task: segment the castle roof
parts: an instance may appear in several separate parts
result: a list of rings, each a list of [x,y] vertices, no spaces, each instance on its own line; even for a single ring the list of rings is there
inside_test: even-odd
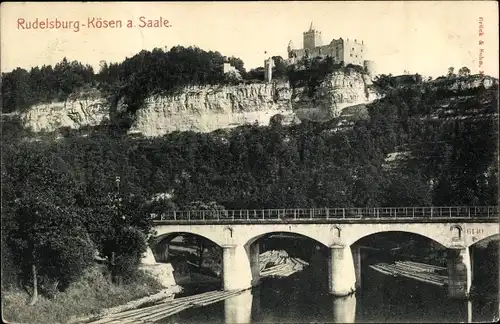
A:
[[[290,49],[294,49],[295,48],[293,43],[291,39],[288,44],[288,46]]]
[[[314,31],[316,29],[314,24],[312,20],[310,26],[309,31]]]

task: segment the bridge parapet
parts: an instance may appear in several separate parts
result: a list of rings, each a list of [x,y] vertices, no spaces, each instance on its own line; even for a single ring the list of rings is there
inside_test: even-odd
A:
[[[330,220],[362,221],[393,222],[397,220],[405,221],[414,220],[427,221],[431,220],[438,221],[462,221],[482,219],[493,221],[498,218],[498,206],[454,206],[452,207],[393,207],[359,208],[323,208],[301,209],[272,209],[250,210],[192,210],[168,211],[158,215],[154,215],[154,221],[165,223],[200,222],[243,223],[261,223],[288,221],[305,221],[318,222]]]

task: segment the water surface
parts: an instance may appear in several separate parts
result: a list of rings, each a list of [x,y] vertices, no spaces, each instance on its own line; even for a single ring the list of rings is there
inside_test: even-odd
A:
[[[362,287],[356,294],[342,298],[335,298],[327,293],[326,281],[318,279],[317,273],[305,271],[285,279],[267,279],[258,287],[226,300],[205,307],[189,309],[164,320],[159,323],[312,323],[368,323],[372,322],[393,323],[484,322],[491,322],[498,318],[498,297],[477,297],[470,301],[451,300],[446,296],[446,289],[408,279],[396,279],[380,274],[367,267],[364,271]]]

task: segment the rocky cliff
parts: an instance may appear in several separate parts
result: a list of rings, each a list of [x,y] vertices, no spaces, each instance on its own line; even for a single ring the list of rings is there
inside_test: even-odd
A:
[[[109,116],[109,107],[106,100],[100,96],[100,93],[94,92],[91,96],[85,95],[72,96],[67,100],[63,102],[58,102],[39,104],[33,105],[27,112],[20,114],[21,121],[34,132],[50,132],[58,129],[62,127],[67,127],[75,129],[85,126],[94,126],[106,121]]]
[[[271,117],[277,114],[292,117],[293,113],[291,102],[291,92],[288,84],[276,82],[267,84],[255,84],[231,86],[208,87],[196,87],[188,88],[176,95],[167,97],[148,98],[143,108],[137,112],[136,120],[130,131],[142,133],[147,136],[153,136],[160,135],[178,130],[183,131],[190,130],[200,132],[208,132],[216,129],[232,127],[250,123],[268,124]]]
[[[373,89],[371,79],[366,75],[355,72],[347,73],[339,72],[335,72],[328,77],[323,81],[312,95],[310,95],[308,89],[303,87],[294,89],[292,100],[293,111],[300,120],[309,119],[317,121],[325,121],[339,116],[344,108],[363,104],[367,104],[382,96]]]
[[[271,117],[277,114],[283,114],[286,123],[307,119],[324,121],[339,115],[343,108],[370,102],[380,96],[371,89],[371,82],[366,76],[356,72],[347,73],[337,72],[326,78],[312,95],[305,88],[292,88],[288,82],[281,82],[246,84],[230,86],[208,86],[187,88],[175,95],[147,98],[142,108],[137,111],[134,122],[129,132],[140,133],[146,136],[157,136],[176,131],[188,131],[209,132],[216,129],[233,127],[249,123],[268,124]],[[109,107],[106,100],[97,93],[88,96],[74,96],[64,102],[36,105],[20,116],[24,124],[36,132],[56,130],[61,127],[77,128],[96,125],[107,121],[109,113]]]

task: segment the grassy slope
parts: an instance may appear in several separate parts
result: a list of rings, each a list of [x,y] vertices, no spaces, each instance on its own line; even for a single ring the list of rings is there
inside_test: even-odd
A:
[[[147,275],[142,273],[136,277],[134,283],[125,284],[118,286],[111,283],[106,279],[97,266],[88,270],[78,281],[74,283],[64,292],[58,293],[52,300],[41,296],[38,302],[33,306],[29,306],[30,296],[25,292],[20,290],[2,291],[2,311],[3,319],[12,323],[42,323],[47,324],[64,323],[74,317],[78,317],[96,314],[99,310],[123,304],[128,302],[157,292],[162,289],[161,285],[153,279]]]

